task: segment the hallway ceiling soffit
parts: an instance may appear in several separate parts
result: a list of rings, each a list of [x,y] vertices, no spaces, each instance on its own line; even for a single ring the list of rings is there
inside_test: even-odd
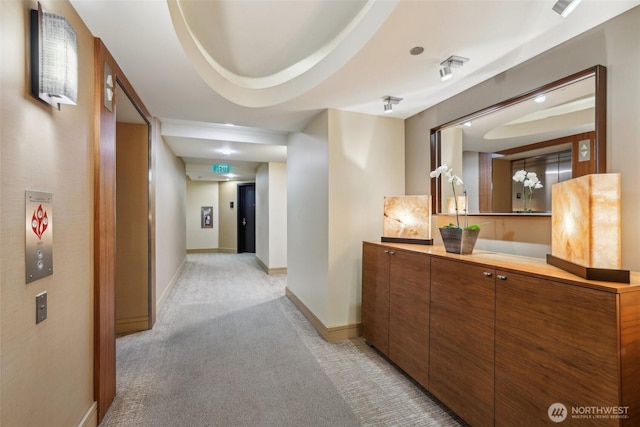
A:
[[[94,36],[101,38],[122,69],[149,111],[162,122],[162,135],[178,157],[216,160],[210,156],[220,145],[240,142],[257,149],[262,145],[284,145],[289,132],[299,132],[320,112],[328,108],[383,116],[382,96],[389,95],[405,98],[388,116],[405,119],[515,66],[640,4],[640,0],[586,0],[566,19],[551,11],[555,0],[450,1],[428,0],[360,0],[338,1],[312,0],[154,0],[148,1],[70,0]],[[471,58],[462,69],[456,69],[454,78],[442,84],[438,74],[440,62],[453,54]],[[424,53],[413,57],[408,51],[415,46],[424,46]],[[223,131],[219,128],[226,123],[240,125]],[[256,154],[255,162],[266,161]],[[192,151],[195,144],[201,153]]]

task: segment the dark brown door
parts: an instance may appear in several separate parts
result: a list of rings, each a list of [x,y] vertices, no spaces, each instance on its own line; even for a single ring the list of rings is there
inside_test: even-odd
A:
[[[255,253],[255,184],[238,184],[238,253],[246,252]]]

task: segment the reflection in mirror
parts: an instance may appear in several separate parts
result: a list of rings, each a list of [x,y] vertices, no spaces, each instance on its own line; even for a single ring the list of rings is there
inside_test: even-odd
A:
[[[452,167],[465,183],[468,213],[496,214],[529,213],[547,214],[551,212],[551,188],[553,184],[586,174],[605,172],[605,141],[606,69],[599,65],[511,99],[433,129],[431,137],[431,170],[442,164]],[[451,186],[432,181],[432,191],[434,202],[434,212],[448,213],[452,195]],[[536,173],[543,187],[531,191],[512,179],[518,170]]]

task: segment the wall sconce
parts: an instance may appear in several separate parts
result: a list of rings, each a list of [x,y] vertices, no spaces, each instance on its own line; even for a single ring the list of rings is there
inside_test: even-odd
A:
[[[382,242],[409,243],[433,245],[433,240],[431,234],[431,195],[418,195],[416,196],[394,196],[384,197],[384,209],[383,232]]]
[[[552,10],[561,15],[563,18],[568,16],[579,4],[582,0],[558,0],[552,8]]]
[[[630,271],[621,269],[621,213],[620,190],[620,174],[608,173],[587,175],[552,185],[552,254],[547,255],[547,263],[555,266],[589,280],[597,280],[626,283],[630,283]]]
[[[31,10],[31,91],[35,97],[56,108],[60,109],[60,104],[77,105],[78,65],[76,32],[63,16],[43,12],[40,3],[37,10]]]
[[[386,96],[382,98],[385,103],[384,106],[384,112],[387,113],[391,113],[393,108],[392,105],[397,104],[404,98],[400,98],[391,96]]]
[[[462,57],[453,55],[445,60],[440,64],[442,67],[439,71],[441,81],[446,81],[453,77],[451,69],[452,67],[456,68],[460,68],[470,59]]]

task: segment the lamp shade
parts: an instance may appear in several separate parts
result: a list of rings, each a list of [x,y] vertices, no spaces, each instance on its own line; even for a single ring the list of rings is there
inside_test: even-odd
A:
[[[556,257],[584,267],[604,269],[621,269],[621,212],[620,189],[620,174],[608,173],[587,175],[553,185],[552,190],[552,255]]]
[[[415,196],[389,196],[384,198],[384,208],[383,237],[388,238],[421,239],[431,240],[431,196],[427,195],[417,195]]]
[[[452,196],[447,198],[447,212],[453,214],[457,213],[460,214],[466,212],[466,208],[467,196],[458,196],[454,197]]]
[[[40,8],[37,10],[33,10],[31,16],[31,67],[32,91],[35,96],[47,103],[59,108],[59,104],[67,104],[76,105],[78,94],[78,61],[76,32],[66,19],[62,16],[45,12]]]

